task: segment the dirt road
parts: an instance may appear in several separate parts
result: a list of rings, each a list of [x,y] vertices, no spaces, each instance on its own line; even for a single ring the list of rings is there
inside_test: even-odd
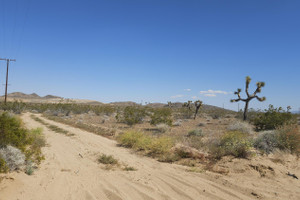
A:
[[[29,176],[23,173],[15,173],[8,174],[4,180],[0,183],[0,200],[73,200],[92,200],[96,199],[103,200],[185,200],[212,199],[255,199],[262,197],[271,199],[277,196],[272,194],[276,190],[275,186],[264,193],[259,187],[264,183],[253,185],[240,185],[242,179],[236,182],[222,179],[220,175],[209,173],[199,173],[187,172],[185,167],[173,164],[163,163],[158,162],[153,159],[136,155],[129,150],[117,146],[115,141],[75,128],[62,124],[48,120],[43,118],[47,123],[57,125],[75,135],[68,136],[51,131],[41,124],[31,119],[30,114],[26,113],[22,117],[25,124],[29,128],[43,127],[48,144],[43,150],[46,159],[42,163],[39,169],[34,172],[34,175]],[[125,171],[120,169],[110,170],[105,170],[101,164],[97,163],[97,157],[102,153],[112,155],[125,165],[131,166],[137,169],[137,171]],[[254,193],[254,189],[257,189],[261,196]]]

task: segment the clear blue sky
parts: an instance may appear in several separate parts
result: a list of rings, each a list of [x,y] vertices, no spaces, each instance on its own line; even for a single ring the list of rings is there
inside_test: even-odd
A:
[[[16,63],[11,63],[9,92],[21,91],[27,93],[35,92],[40,95],[54,94],[68,98],[92,99],[104,102],[119,101],[153,102],[184,101],[198,98],[209,104],[220,106],[224,104],[226,108],[237,109],[237,103],[232,104],[228,101],[235,96],[231,93],[239,87],[244,89],[245,76],[249,75],[253,78],[252,91],[256,81],[266,81],[266,86],[260,95],[268,97],[265,103],[254,101],[249,106],[256,108],[265,108],[270,104],[285,107],[289,104],[296,111],[300,106],[300,1],[296,0],[242,0],[208,0],[204,1],[198,0],[87,0],[0,0],[0,57],[9,57],[18,59]],[[0,61],[0,84],[4,83],[5,73],[5,62]],[[2,95],[5,87],[1,86],[0,92]]]

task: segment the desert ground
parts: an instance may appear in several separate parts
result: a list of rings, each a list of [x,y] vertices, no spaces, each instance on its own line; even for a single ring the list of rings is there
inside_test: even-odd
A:
[[[39,114],[34,114],[47,122],[68,131],[70,136],[63,135],[52,131],[43,125],[33,120],[30,113],[26,113],[21,116],[27,128],[43,127],[47,142],[47,146],[43,148],[45,159],[33,175],[29,176],[21,172],[13,172],[1,175],[0,190],[0,200],[63,199],[89,199],[128,200],[142,199],[151,200],[168,199],[172,200],[221,199],[300,199],[300,181],[287,175],[287,173],[300,174],[299,159],[289,154],[282,154],[265,157],[256,157],[252,159],[225,158],[216,165],[212,171],[191,172],[187,166],[159,162],[151,158],[139,155],[126,148],[119,147],[115,141],[80,129],[46,119]],[[104,165],[97,162],[97,158],[101,153],[111,155],[118,159],[121,165],[107,171]],[[123,171],[123,166],[130,166],[136,169],[135,171]]]

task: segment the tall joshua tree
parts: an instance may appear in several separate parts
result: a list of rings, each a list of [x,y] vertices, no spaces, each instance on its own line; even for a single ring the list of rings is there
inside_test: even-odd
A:
[[[241,89],[237,89],[237,90],[234,94],[238,96],[238,98],[236,99],[232,99],[231,102],[237,102],[241,101],[245,102],[245,105],[243,119],[246,120],[247,120],[247,115],[249,102],[253,99],[255,98],[259,101],[262,102],[266,100],[266,97],[258,97],[257,94],[261,92],[261,88],[265,86],[265,83],[263,82],[257,82],[256,84],[257,88],[254,93],[250,95],[248,91],[250,82],[251,82],[251,79],[248,75],[246,78],[246,90],[247,98],[241,98],[241,96],[240,94],[242,90]]]

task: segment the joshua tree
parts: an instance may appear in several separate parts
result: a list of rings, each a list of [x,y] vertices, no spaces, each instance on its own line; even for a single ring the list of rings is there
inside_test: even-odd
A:
[[[191,109],[191,105],[192,101],[188,101],[184,103],[183,106],[183,107],[187,107],[190,111]]]
[[[255,98],[259,101],[262,102],[266,100],[266,97],[258,97],[257,94],[261,92],[261,88],[265,86],[265,83],[263,82],[257,82],[256,84],[257,88],[254,93],[250,95],[248,91],[250,82],[251,82],[251,79],[248,75],[246,78],[246,90],[247,98],[242,99],[240,94],[242,90],[241,89],[237,89],[237,90],[234,94],[238,96],[238,98],[236,99],[232,99],[231,102],[235,102],[244,101],[245,103],[244,114],[244,118],[243,116],[244,121],[247,120],[247,114],[249,102],[254,98]]]
[[[167,103],[169,108],[170,107],[171,108],[172,107],[172,103],[173,102],[169,101]]]
[[[202,105],[203,102],[199,100],[198,100],[194,102],[196,110],[195,111],[194,119],[196,119],[197,114]]]

